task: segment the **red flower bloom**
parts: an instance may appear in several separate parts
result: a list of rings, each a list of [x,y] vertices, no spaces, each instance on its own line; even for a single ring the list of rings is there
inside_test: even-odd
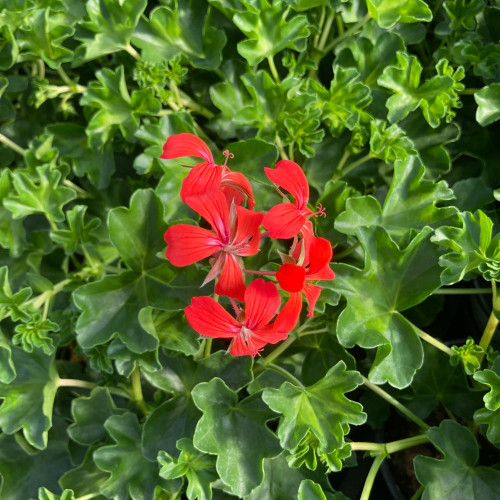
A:
[[[193,297],[190,305],[185,310],[186,317],[190,325],[200,334],[208,337],[233,339],[229,351],[234,356],[250,355],[255,356],[267,344],[274,344],[286,338],[286,333],[276,331],[274,324],[269,324],[280,305],[280,297],[275,285],[262,279],[256,279],[247,288],[244,295],[245,311],[238,310],[236,319],[231,316],[222,306],[210,297]]]
[[[262,223],[268,232],[271,238],[277,238],[286,239],[294,237],[299,233],[310,217],[317,215],[324,214],[322,209],[316,214],[310,210],[307,206],[309,199],[309,188],[307,180],[303,171],[299,165],[292,161],[286,160],[280,160],[276,165],[276,169],[266,168],[264,169],[267,176],[272,182],[291,194],[294,198],[293,203],[282,203],[275,206],[265,215]]]
[[[183,267],[194,263],[207,257],[214,256],[213,266],[204,284],[215,278],[221,272],[220,278],[215,287],[215,293],[228,296],[243,302],[245,287],[241,269],[243,265],[241,257],[253,255],[258,252],[260,237],[259,227],[263,216],[260,212],[255,212],[233,204],[228,208],[224,194],[220,191],[211,190],[195,196],[186,197],[187,204],[210,224],[212,230],[201,228],[197,226],[182,224],[172,226],[165,232],[165,240],[168,245],[166,252],[166,257],[174,266]]]
[[[184,180],[182,184],[180,195],[182,201],[186,202],[187,197],[199,194],[212,189],[222,189],[228,200],[229,205],[234,198],[236,205],[241,205],[247,197],[250,209],[255,206],[255,202],[250,184],[243,174],[231,172],[227,166],[215,164],[212,154],[205,142],[190,133],[180,133],[169,137],[163,147],[162,159],[171,159],[189,156],[201,158],[205,161],[195,166]],[[230,152],[224,152],[229,158]]]
[[[276,275],[279,284],[282,289],[290,293],[290,297],[280,313],[276,322],[279,330],[291,331],[295,326],[298,320],[302,306],[302,294],[304,294],[309,306],[308,317],[313,317],[315,304],[320,294],[322,287],[311,283],[318,280],[332,280],[336,276],[329,266],[333,253],[330,242],[324,238],[314,237],[311,242],[308,254],[306,252],[306,257],[302,266],[291,263],[286,263],[282,265]],[[300,253],[300,247],[294,253]]]

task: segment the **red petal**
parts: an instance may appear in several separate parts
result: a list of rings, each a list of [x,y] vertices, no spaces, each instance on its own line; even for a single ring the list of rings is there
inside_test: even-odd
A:
[[[291,293],[287,302],[278,315],[274,324],[277,331],[283,333],[287,333],[294,329],[298,321],[302,307],[302,293]]]
[[[248,200],[248,205],[251,210],[255,205],[255,200],[253,194],[251,185],[244,175],[238,172],[232,172],[226,168],[222,175],[221,187],[231,187],[235,189],[246,196]]]
[[[231,254],[226,254],[226,259],[223,267],[221,276],[215,287],[215,293],[219,295],[225,295],[240,301],[243,303],[245,291],[245,285],[244,283],[241,269],[235,256]]]
[[[314,308],[317,301],[321,292],[322,288],[318,286],[306,284],[304,287],[303,292],[306,297],[307,303],[308,301],[309,311],[307,315],[309,317],[314,317]]]
[[[186,202],[187,197],[200,194],[206,191],[219,189],[222,172],[222,167],[204,162],[192,168],[188,175],[184,180],[181,187],[180,197],[183,202]]]
[[[234,340],[229,351],[230,355],[237,356],[251,355],[253,356],[257,355],[264,346],[267,343],[256,338],[253,335],[243,340],[243,336],[237,335]]]
[[[266,175],[271,181],[290,193],[294,196],[296,206],[301,210],[306,207],[309,199],[309,186],[305,174],[299,165],[292,161],[288,160],[281,160],[277,162],[275,169],[268,168],[264,168]]]
[[[190,207],[204,218],[212,227],[217,233],[223,243],[228,243],[230,230],[229,217],[229,212],[225,197],[220,190],[210,190],[198,195],[187,197],[186,202]]]
[[[304,268],[295,264],[282,264],[278,272],[276,273],[276,277],[281,288],[286,291],[292,293],[301,292],[303,288],[305,280],[306,272]]]
[[[214,232],[195,226],[183,224],[171,226],[166,232],[164,238],[168,245],[166,252],[166,257],[174,266],[183,267],[192,264],[212,255],[222,248],[221,242]]]
[[[168,159],[174,159],[174,158],[191,156],[205,159],[209,164],[214,164],[213,156],[206,143],[199,138],[189,133],[181,133],[179,134],[173,135],[168,138],[163,147],[163,153],[159,158]]]
[[[238,255],[245,256],[255,255],[258,251],[260,240],[260,233],[259,228],[263,218],[263,213],[252,211],[239,206],[236,207],[237,217],[237,230],[232,242],[233,246],[241,245],[235,253]]]
[[[318,237],[314,237],[311,242],[309,252],[309,272],[314,273],[320,270],[328,265],[333,255],[332,247],[330,242],[324,238]]]
[[[251,330],[262,328],[269,323],[274,316],[280,304],[280,295],[274,283],[270,282],[266,282],[262,279],[255,279],[248,287],[244,295],[245,307],[245,325]]]
[[[268,231],[270,237],[276,239],[286,239],[294,237],[301,229],[306,221],[306,219],[300,212],[294,204],[290,203],[280,203],[269,210],[262,220],[262,224]]]
[[[208,337],[223,338],[232,338],[240,331],[241,326],[223,307],[210,297],[193,297],[190,306],[185,308],[185,312],[187,320],[193,329],[200,334]]]

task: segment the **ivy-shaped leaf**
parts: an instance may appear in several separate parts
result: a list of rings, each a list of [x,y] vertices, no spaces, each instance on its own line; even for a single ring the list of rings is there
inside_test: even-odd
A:
[[[76,37],[83,42],[75,54],[77,63],[94,59],[121,50],[127,50],[130,46],[130,41],[135,28],[147,4],[147,0],[128,0],[124,2],[117,2],[113,0],[88,0],[86,6],[89,21],[80,22],[80,26],[86,31],[80,30]]]
[[[298,492],[297,500],[348,500],[344,494],[340,492],[331,493],[328,491],[325,493],[320,484],[317,483],[309,479],[306,479],[301,482]]]
[[[159,260],[156,254],[164,250],[163,235],[166,227],[163,221],[163,208],[161,202],[152,190],[137,190],[131,198],[130,208],[120,207],[113,209],[109,215],[110,238],[129,270],[80,287],[73,292],[75,304],[83,311],[76,324],[76,331],[79,344],[86,349],[108,342],[116,333],[132,352],[141,353],[157,349],[158,339],[152,332],[148,334],[141,328],[138,315],[142,308],[149,306],[170,310],[183,310],[190,298],[199,292],[197,280],[190,274],[177,277],[168,264]]]
[[[8,25],[4,25],[0,27],[0,70],[4,71],[10,68],[15,63],[19,53],[19,48],[17,42],[10,26]]]
[[[47,439],[48,431],[52,424],[52,410],[57,389],[58,377],[52,356],[48,356],[38,351],[28,354],[21,349],[13,347],[12,352],[12,358],[17,374],[15,379],[9,384],[0,383],[0,399],[4,400],[0,408],[0,427],[6,434],[12,434],[22,429],[27,441],[37,449],[42,450],[47,446]]]
[[[100,486],[99,491],[108,498],[126,498],[130,497],[134,500],[153,500],[155,488],[158,482],[158,464],[144,458],[141,448],[141,428],[135,414],[128,412],[122,415],[115,415],[108,418],[104,424],[105,429],[117,444],[98,448],[93,455],[96,465],[102,470],[110,473],[110,477]]]
[[[0,329],[0,383],[8,384],[15,378],[16,374],[15,368],[12,360],[11,347],[7,339]]]
[[[153,372],[143,371],[145,377],[152,386],[174,396],[153,410],[144,424],[143,439],[143,448],[145,456],[153,461],[160,450],[166,451],[169,455],[173,456],[177,454],[176,442],[183,437],[192,438],[197,423],[201,415],[191,397],[191,391],[197,384],[219,377],[233,390],[237,390],[250,382],[252,377],[251,372],[252,363],[250,357],[238,357],[226,356],[224,352],[219,351],[197,362],[187,357],[161,358],[163,369]],[[162,432],[166,427],[170,428],[168,433]]]
[[[362,411],[361,405],[346,398],[344,394],[353,390],[364,382],[361,376],[357,371],[346,371],[346,364],[341,361],[331,368],[323,378],[310,387],[300,387],[286,382],[278,389],[264,389],[262,396],[263,401],[274,411],[283,414],[284,418],[278,428],[278,435],[282,447],[295,454],[299,448],[303,453],[303,443],[307,442],[310,447],[313,442],[316,454],[324,461],[335,466],[335,470],[339,470],[342,466],[341,461],[336,456],[336,451],[346,447],[344,437],[349,424],[362,425],[366,420],[366,415]]]
[[[482,12],[485,6],[484,0],[473,0],[469,1],[465,0],[448,0],[444,2],[444,7],[450,19],[450,30],[456,30],[462,28],[469,30],[473,30],[476,25],[476,16]]]
[[[442,460],[428,457],[418,456],[414,459],[415,472],[417,479],[424,487],[423,500],[436,500],[446,498],[477,500],[496,497],[500,487],[500,472],[490,467],[476,466],[479,455],[477,442],[470,430],[451,420],[444,420],[438,428],[434,427],[427,432],[431,443],[445,456]]]
[[[35,213],[45,214],[51,221],[58,222],[64,220],[63,207],[77,196],[73,189],[63,186],[61,180],[62,175],[60,170],[51,170],[48,165],[36,167],[36,176],[29,173],[23,170],[17,170],[12,173],[12,183],[15,193],[8,195],[4,202],[5,208],[12,212],[14,218],[19,219]]]
[[[346,347],[358,346],[369,349],[379,347],[369,373],[370,380],[376,384],[390,383],[393,387],[404,388],[410,384],[417,369],[421,367],[423,360],[423,349],[414,327],[400,312],[420,303],[441,285],[439,277],[438,253],[430,241],[431,228],[425,227],[414,238],[405,249],[401,250],[382,227],[376,226],[372,228],[362,227],[357,228],[357,235],[365,252],[365,266],[362,270],[347,264],[338,264],[333,266],[336,276],[335,281],[324,285],[343,294],[347,300],[347,306],[340,314],[337,325],[337,332],[340,343]]]
[[[500,119],[500,83],[493,83],[483,88],[474,94],[474,98],[478,106],[476,114],[476,119],[481,126],[486,126]]]
[[[127,89],[123,66],[119,66],[116,71],[104,68],[96,72],[97,82],[90,82],[80,101],[81,105],[100,109],[92,117],[86,129],[92,147],[101,148],[110,139],[117,127],[125,139],[132,139],[140,123],[139,116],[144,115],[154,115],[160,111],[160,103],[155,99],[153,89],[149,88],[133,91],[131,96]]]
[[[155,62],[169,61],[180,53],[195,67],[210,70],[218,68],[222,59],[222,50],[227,41],[223,30],[215,28],[210,21],[210,17],[204,4],[200,4],[193,0],[174,1],[171,7],[161,6],[152,10],[149,20],[141,19],[132,39],[133,44],[141,48],[141,54],[144,59]]]
[[[370,16],[374,18],[380,27],[386,29],[392,28],[397,22],[405,23],[428,22],[432,20],[432,13],[426,2],[422,0],[367,0],[367,5]]]
[[[309,32],[307,16],[301,15],[295,15],[291,20],[285,21],[290,8],[282,0],[274,1],[270,4],[268,0],[259,0],[260,8],[256,10],[252,4],[248,5],[245,1],[248,11],[238,13],[233,16],[233,23],[249,38],[238,43],[237,50],[248,62],[252,67],[266,58],[270,57],[286,48],[290,48],[300,52],[305,49]]]
[[[310,80],[310,84],[313,91],[317,93],[320,106],[322,110],[322,118],[329,127],[331,134],[335,137],[339,137],[346,128],[352,131],[359,123],[363,114],[363,110],[371,103],[372,99],[370,88],[360,81],[359,72],[353,68],[343,68],[342,66],[334,65],[334,77],[330,85],[330,89],[326,90],[320,83],[314,80]]]
[[[72,400],[71,411],[74,422],[68,427],[67,431],[71,439],[82,445],[90,445],[103,439],[106,435],[105,422],[110,416],[122,413],[123,410],[117,409],[107,389],[102,387],[95,387],[88,397],[79,397]]]
[[[158,460],[160,467],[160,477],[168,480],[185,477],[188,483],[186,493],[188,500],[210,500],[212,497],[212,483],[219,479],[218,475],[215,471],[215,458],[196,449],[190,439],[182,438],[177,443],[177,447],[180,451],[179,458],[173,457],[163,451],[159,453]]]
[[[250,396],[239,402],[237,393],[233,391],[218,377],[213,380],[199,384],[192,391],[193,402],[204,413],[197,425],[193,440],[194,445],[200,450],[217,456],[216,469],[221,479],[230,486],[232,492],[242,498],[263,481],[263,459],[277,456],[281,450],[273,433],[267,428],[266,423],[272,416],[258,396]]]
[[[405,246],[415,233],[427,226],[433,227],[440,226],[445,222],[450,223],[457,213],[454,207],[436,207],[437,204],[454,198],[454,193],[443,180],[436,183],[424,179],[425,168],[415,156],[402,160],[397,160],[394,165],[394,174],[391,186],[382,207],[373,196],[352,197],[347,200],[346,210],[337,217],[335,223],[335,228],[342,233],[354,235],[358,227],[379,225],[385,228],[395,242],[401,245]]]
[[[24,351],[30,353],[35,349],[41,348],[45,354],[50,355],[55,352],[54,339],[48,334],[54,332],[58,332],[60,328],[58,324],[53,322],[48,319],[43,319],[41,314],[35,313],[31,319],[25,323],[17,325],[15,328],[15,332],[16,332],[12,338],[13,345],[21,345]]]
[[[47,488],[43,487],[38,489],[38,500],[75,500],[74,491],[70,489],[66,489],[59,495],[50,492]]]
[[[497,280],[500,275],[500,235],[492,236],[493,222],[483,211],[479,210],[474,213],[468,212],[458,213],[462,227],[439,227],[432,238],[432,242],[452,250],[439,258],[439,264],[446,269],[442,270],[441,279],[443,285],[449,285],[461,281],[464,277],[476,275],[480,272],[486,280]]]
[[[451,109],[460,105],[457,92],[464,88],[462,84],[458,83],[465,75],[462,67],[453,72],[446,60],[442,60],[437,63],[436,68],[438,74],[421,84],[422,66],[416,57],[403,52],[397,52],[398,65],[387,67],[377,81],[379,85],[388,88],[394,93],[386,102],[386,106],[389,111],[388,116],[390,122],[397,122],[403,119],[411,112],[420,107],[424,117],[431,127],[437,128],[444,117],[448,122],[453,114]]]

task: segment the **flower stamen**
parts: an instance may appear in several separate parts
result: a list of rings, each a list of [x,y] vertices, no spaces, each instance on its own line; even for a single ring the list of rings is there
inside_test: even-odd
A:
[[[325,217],[326,219],[326,208],[321,205],[323,204],[319,203],[318,204],[316,208],[317,210],[318,211],[313,214],[314,217]]]
[[[223,166],[227,166],[228,159],[232,159],[234,158],[234,154],[230,153],[230,151],[228,150],[224,150],[222,154],[224,155],[226,159],[225,160]]]

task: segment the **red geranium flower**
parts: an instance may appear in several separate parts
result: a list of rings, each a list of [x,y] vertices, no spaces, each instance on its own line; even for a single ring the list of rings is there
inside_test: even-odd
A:
[[[195,166],[184,180],[182,184],[180,195],[182,201],[186,202],[187,197],[199,194],[212,189],[222,189],[230,204],[234,198],[236,205],[242,205],[246,196],[250,209],[255,206],[255,202],[250,184],[243,174],[230,171],[226,165],[219,165],[215,164],[212,154],[205,142],[190,133],[180,133],[169,137],[163,147],[162,159],[171,159],[189,156],[201,158],[205,161]],[[227,151],[225,151],[226,159],[232,155]]]
[[[330,242],[324,238],[314,237],[311,242],[308,254],[305,259],[303,265],[299,265],[292,263],[288,263],[282,264],[276,275],[279,284],[282,289],[290,293],[289,299],[283,308],[276,322],[279,330],[291,331],[295,326],[298,320],[302,306],[302,294],[304,294],[309,306],[308,317],[313,317],[315,305],[322,289],[322,287],[311,283],[320,280],[332,280],[336,276],[329,266],[333,253]],[[300,253],[300,247],[294,253]]]
[[[302,229],[311,216],[325,215],[322,208],[316,213],[312,212],[307,206],[309,199],[309,186],[304,173],[300,166],[294,162],[289,160],[280,160],[276,165],[276,169],[266,168],[264,169],[267,176],[272,182],[291,194],[295,198],[292,203],[288,202],[279,204],[270,209],[268,213],[264,216],[262,223],[268,232],[271,238],[286,239],[296,236]]]
[[[263,216],[260,212],[255,212],[233,204],[228,208],[225,196],[221,191],[211,190],[196,196],[186,197],[187,204],[210,224],[212,230],[201,228],[197,226],[182,224],[172,226],[165,232],[165,240],[168,245],[166,252],[166,257],[174,266],[183,267],[199,261],[207,257],[214,256],[213,266],[204,284],[213,279],[221,273],[220,278],[215,287],[215,293],[228,296],[243,302],[245,287],[241,269],[243,265],[241,257],[253,255],[258,252],[260,237],[259,227]]]
[[[250,355],[255,356],[267,344],[274,344],[286,338],[286,333],[276,331],[274,324],[270,324],[280,304],[280,296],[274,284],[270,282],[266,282],[262,279],[256,279],[247,288],[244,295],[245,310],[236,309],[237,318],[232,317],[220,304],[210,297],[193,297],[190,305],[185,310],[186,317],[190,325],[199,333],[204,336],[215,338],[233,339],[229,351],[234,356]]]

